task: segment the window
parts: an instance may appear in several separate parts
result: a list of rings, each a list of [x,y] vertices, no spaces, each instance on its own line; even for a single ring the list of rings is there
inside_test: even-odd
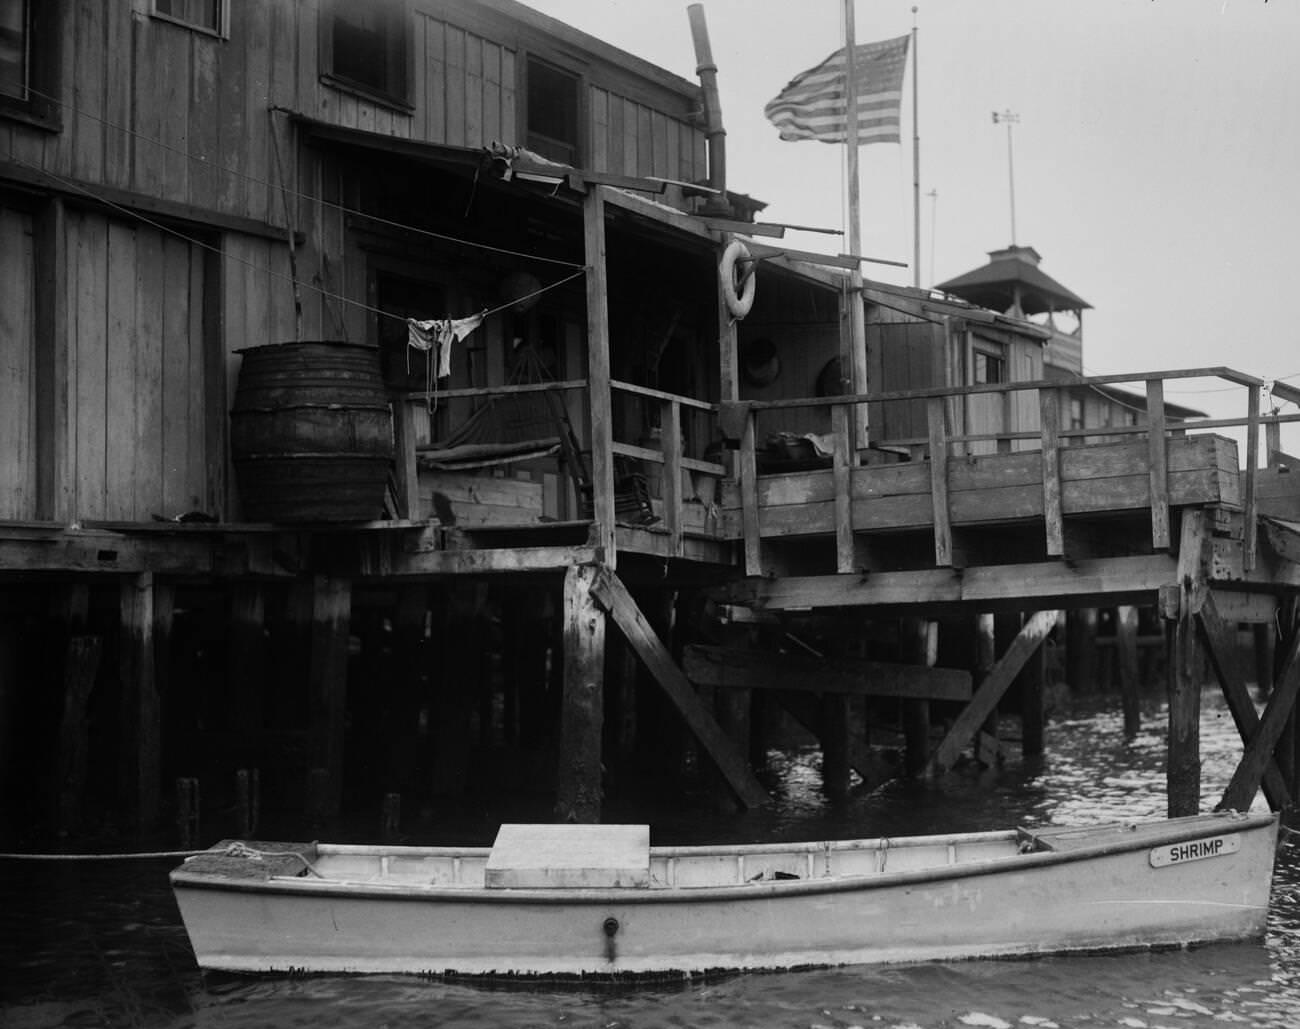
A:
[[[1071,397],[1069,403],[1069,429],[1082,429],[1084,426],[1084,405],[1082,399],[1077,397]]]
[[[332,5],[332,13],[323,16],[322,52],[326,62],[323,77],[330,83],[394,106],[409,107],[407,15],[404,0],[339,0]]]
[[[60,123],[55,95],[59,79],[55,26],[58,5],[40,0],[0,0],[0,115],[12,116],[52,129],[59,129]]]
[[[1001,346],[985,344],[976,344],[973,356],[973,372],[972,381],[976,384],[1007,382],[1005,353]]]
[[[579,166],[579,77],[535,58],[529,57],[527,64],[527,148],[548,159],[575,166]]]
[[[228,34],[227,9],[226,0],[153,0],[153,12],[155,16],[224,37]]]

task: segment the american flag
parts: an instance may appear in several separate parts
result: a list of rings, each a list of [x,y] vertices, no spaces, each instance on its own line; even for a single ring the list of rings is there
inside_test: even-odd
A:
[[[841,48],[820,64],[796,76],[765,108],[766,117],[779,129],[781,139],[793,141],[808,139],[836,143],[845,141],[847,97],[845,69],[845,48]],[[857,89],[858,140],[859,144],[900,141],[900,114],[903,79],[907,56],[909,35],[856,45],[854,49],[855,78]]]

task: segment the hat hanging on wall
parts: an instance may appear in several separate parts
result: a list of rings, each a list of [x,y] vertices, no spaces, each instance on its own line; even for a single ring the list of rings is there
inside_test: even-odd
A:
[[[769,338],[761,337],[743,343],[740,348],[740,357],[741,373],[745,381],[751,385],[760,387],[770,385],[779,376],[781,369],[780,361],[775,344]]]

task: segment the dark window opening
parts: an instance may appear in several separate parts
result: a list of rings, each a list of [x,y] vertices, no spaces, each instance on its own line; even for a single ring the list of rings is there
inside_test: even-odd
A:
[[[154,13],[158,15],[185,25],[205,30],[214,34],[225,35],[225,0],[154,0]]]
[[[977,384],[984,384],[1001,383],[1006,381],[1006,364],[1005,357],[976,350],[974,354],[973,382]]]
[[[579,165],[579,77],[533,58],[529,58],[527,68],[527,147],[546,158],[575,166]]]
[[[380,98],[396,100],[404,104],[408,101],[407,60],[407,28],[404,5],[399,2],[362,2],[339,0],[330,21],[327,39],[329,65],[325,74],[337,84],[359,89]]]
[[[57,39],[55,34],[58,4],[34,0],[0,0],[0,115],[14,116],[50,129],[59,129],[60,123],[55,95],[59,79]]]

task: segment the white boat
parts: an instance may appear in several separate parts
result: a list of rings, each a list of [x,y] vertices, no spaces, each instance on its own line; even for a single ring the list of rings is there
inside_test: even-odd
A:
[[[1264,933],[1278,828],[1275,815],[1226,812],[1158,822],[824,842],[651,848],[647,825],[503,825],[492,848],[221,843],[172,870],[171,881],[199,966],[209,969],[287,973],[413,973],[436,976],[683,977],[723,971],[923,961],[1169,946],[1257,937]]]

